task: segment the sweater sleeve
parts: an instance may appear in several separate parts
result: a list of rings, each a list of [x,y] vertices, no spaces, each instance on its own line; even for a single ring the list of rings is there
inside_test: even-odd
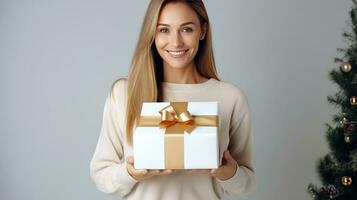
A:
[[[118,117],[118,105],[116,100],[115,102],[115,95],[109,94],[105,102],[101,130],[95,151],[90,163],[90,176],[95,183],[97,188],[102,192],[116,196],[123,197],[129,194],[132,190],[137,181],[131,177],[126,168],[126,162],[124,157],[123,146],[120,137],[122,135],[120,131]]]
[[[242,92],[237,99],[232,115],[231,120],[229,134],[230,139],[228,148],[232,156],[236,160],[238,165],[235,174],[230,179],[222,181],[217,179],[220,184],[223,188],[226,193],[231,196],[238,197],[246,195],[252,192],[256,189],[256,177],[255,172],[252,165],[251,150],[251,145],[252,139],[251,135],[250,112],[248,103],[244,94]]]

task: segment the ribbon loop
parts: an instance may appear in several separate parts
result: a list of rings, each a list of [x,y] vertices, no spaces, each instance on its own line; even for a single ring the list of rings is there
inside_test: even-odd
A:
[[[191,125],[195,124],[193,118],[187,109],[187,102],[171,102],[169,106],[166,107],[159,111],[161,115],[161,119],[160,126],[162,128],[167,128],[176,124]],[[187,129],[191,131],[192,131],[194,127],[191,127]]]
[[[182,112],[179,116],[179,122],[184,122],[186,124],[193,124],[193,122],[194,122],[192,117],[190,113],[188,112],[190,111],[186,111]]]

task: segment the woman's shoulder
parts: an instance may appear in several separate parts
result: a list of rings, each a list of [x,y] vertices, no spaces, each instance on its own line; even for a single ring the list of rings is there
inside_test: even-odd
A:
[[[219,80],[221,81],[217,81],[217,90],[218,90],[225,93],[231,97],[239,98],[239,99],[243,98],[246,99],[246,94],[244,90],[239,86],[236,84],[231,82],[225,81]]]
[[[123,98],[121,97],[125,97],[126,93],[127,83],[127,79],[125,76],[114,81],[111,86],[110,93],[110,98],[111,98],[116,102],[120,101]]]
[[[215,87],[221,103],[225,104],[222,106],[229,108],[229,109],[233,108],[238,110],[241,112],[248,110],[249,106],[248,100],[247,96],[245,92],[241,87],[234,83],[225,81],[217,81],[216,87]]]

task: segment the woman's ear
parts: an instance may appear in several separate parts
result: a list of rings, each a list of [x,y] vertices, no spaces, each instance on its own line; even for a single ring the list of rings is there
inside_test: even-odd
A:
[[[207,23],[204,23],[201,27],[202,33],[200,39],[201,40],[203,40],[205,37],[207,30]]]

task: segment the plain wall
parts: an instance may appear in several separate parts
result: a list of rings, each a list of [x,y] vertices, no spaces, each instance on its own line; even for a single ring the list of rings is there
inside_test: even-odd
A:
[[[89,176],[89,165],[100,131],[104,102],[113,81],[127,75],[132,56],[148,1],[130,1],[56,0],[52,1],[38,0],[0,0],[0,133],[0,199],[13,200],[115,199],[98,191]],[[333,63],[333,58],[338,55],[335,48],[346,47],[341,35],[343,30],[350,30],[346,23],[351,2],[347,0],[223,0],[205,0],[212,26],[216,63],[221,79],[236,84],[244,90],[248,97],[252,112],[253,142],[253,158],[258,180],[258,187],[255,193],[240,199],[259,200],[288,199],[292,200],[311,199],[305,190],[310,182],[320,184],[315,166],[319,158],[329,151],[325,137],[325,123],[330,121],[335,110],[327,104],[326,96],[337,91],[337,87],[328,80],[327,74],[331,69],[340,67]]]

